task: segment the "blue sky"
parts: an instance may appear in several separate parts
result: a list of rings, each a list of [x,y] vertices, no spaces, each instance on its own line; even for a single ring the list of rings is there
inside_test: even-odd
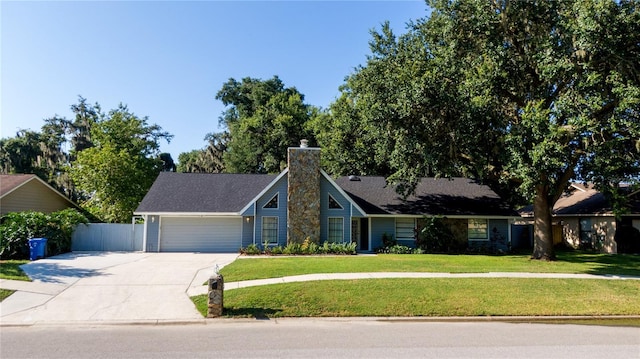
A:
[[[287,86],[296,88],[305,95],[305,103],[326,108],[339,94],[338,88],[355,67],[365,63],[369,51],[370,29],[377,29],[387,19],[397,34],[404,33],[408,21],[425,17],[428,9],[422,0],[406,1],[232,1],[165,2],[161,1],[102,2],[85,1],[67,2],[0,1],[1,43],[1,137],[12,137],[18,129],[40,130],[44,119],[57,114],[72,119],[69,106],[76,103],[80,94],[91,103],[98,102],[105,112],[124,102],[137,116],[149,116],[149,123],[156,123],[175,136],[170,144],[162,142],[161,150],[172,154],[175,161],[181,152],[204,148],[204,134],[218,131],[218,119],[225,107],[214,97],[222,84],[232,77],[238,80],[247,77],[268,79],[277,74]]]

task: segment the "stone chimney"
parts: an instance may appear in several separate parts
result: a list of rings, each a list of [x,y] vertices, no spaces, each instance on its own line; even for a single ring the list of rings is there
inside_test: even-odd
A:
[[[302,243],[307,238],[318,244],[320,237],[320,148],[309,148],[306,140],[301,140],[300,147],[288,147],[288,165],[287,236],[288,243]]]

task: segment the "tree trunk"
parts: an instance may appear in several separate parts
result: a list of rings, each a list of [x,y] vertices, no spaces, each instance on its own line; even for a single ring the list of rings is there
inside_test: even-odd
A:
[[[536,187],[536,196],[534,200],[534,245],[532,259],[547,260],[555,260],[555,255],[553,246],[552,223],[552,209],[549,202],[547,192],[544,185],[540,185]]]

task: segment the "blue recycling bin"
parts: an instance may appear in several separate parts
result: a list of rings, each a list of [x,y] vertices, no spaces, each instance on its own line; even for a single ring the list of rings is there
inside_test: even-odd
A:
[[[39,258],[44,258],[45,256],[46,250],[47,238],[32,238],[27,242],[29,242],[30,252],[30,260],[33,261]]]

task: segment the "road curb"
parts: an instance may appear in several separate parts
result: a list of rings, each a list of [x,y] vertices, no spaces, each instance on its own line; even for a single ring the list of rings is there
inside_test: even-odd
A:
[[[478,323],[482,322],[511,323],[542,323],[560,321],[571,321],[576,322],[594,320],[640,320],[640,315],[627,315],[619,316],[611,315],[595,316],[515,316],[439,317],[304,317],[264,318],[210,318],[177,320],[136,320],[128,321],[124,320],[106,321],[68,321],[46,322],[16,323],[0,323],[0,327],[63,327],[67,326],[84,327],[109,326],[164,326],[187,325],[214,325],[237,324],[245,323],[250,324],[262,323],[266,325],[272,325],[301,322],[337,322],[341,323],[354,322],[388,323],[403,322],[418,322]]]

